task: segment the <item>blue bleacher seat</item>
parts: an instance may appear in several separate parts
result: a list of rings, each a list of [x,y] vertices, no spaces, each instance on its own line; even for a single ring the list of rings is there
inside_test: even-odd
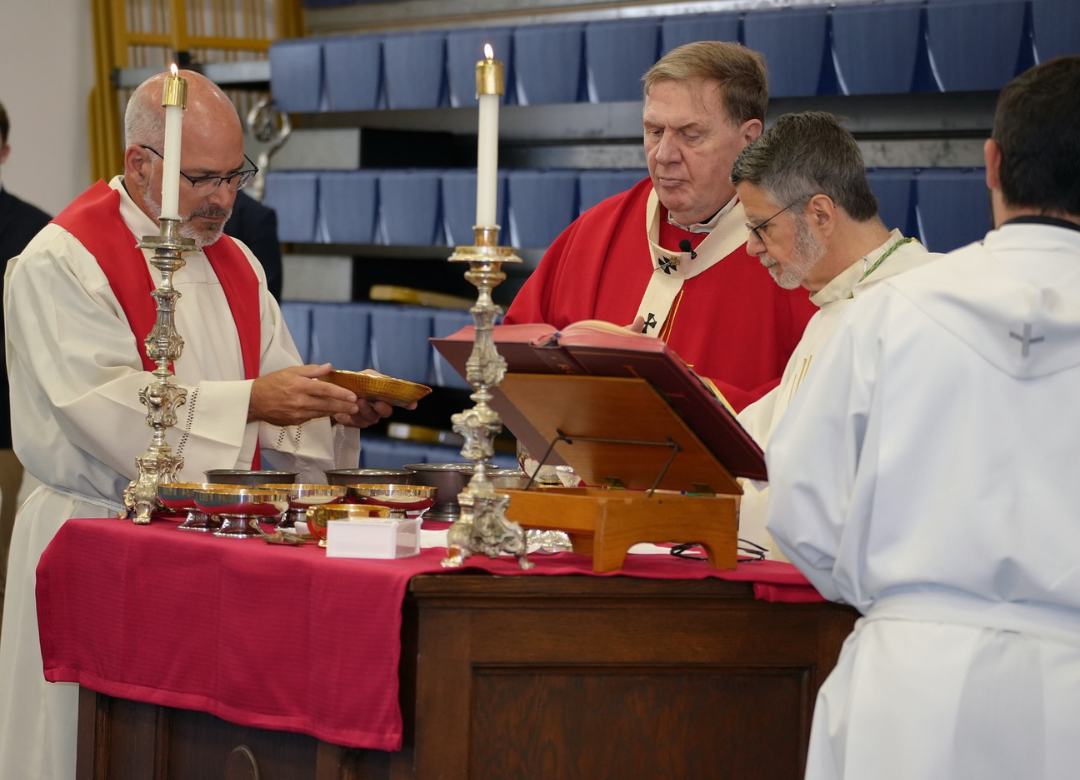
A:
[[[431,363],[431,348],[428,340],[431,336],[432,326],[432,310],[421,307],[371,304],[371,363],[376,370],[393,377],[413,382],[424,383],[428,382]]]
[[[329,38],[324,41],[325,82],[328,110],[333,111],[354,111],[373,110],[379,107],[382,99],[383,68],[382,63],[381,38],[372,34]]]
[[[271,93],[279,110],[287,113],[300,112],[315,112],[322,109],[323,87],[323,49],[321,40],[313,38],[279,40],[271,44],[269,51]]]
[[[578,178],[579,206],[578,212],[582,213],[606,198],[629,189],[649,175],[647,169],[591,169],[580,171]]]
[[[476,184],[477,174],[475,169],[455,169],[444,171],[441,178],[443,217],[446,242],[448,246],[472,245],[475,239],[473,230],[476,220]],[[500,170],[497,175],[497,202],[496,219],[503,231],[501,235],[506,236],[509,224],[507,214],[507,174],[505,170]]]
[[[828,17],[829,6],[819,6],[748,12],[743,19],[744,45],[763,54],[768,67],[770,97],[800,97],[836,93],[836,78],[829,43]]]
[[[578,172],[574,170],[522,170],[508,171],[508,193],[510,224],[510,238],[513,246],[521,248],[546,248],[577,216],[577,184]]]
[[[297,301],[283,301],[280,306],[283,318],[296,346],[302,362],[306,364],[310,362],[311,348],[311,335],[312,303]]]
[[[361,464],[363,468],[377,468],[400,469],[406,464],[437,462],[461,462],[460,448],[453,448],[431,444],[392,439],[371,434],[364,434],[361,441]]]
[[[448,105],[446,85],[445,54],[446,33],[442,31],[425,31],[386,35],[383,41],[383,59],[386,102],[388,109],[434,108]]]
[[[375,242],[378,212],[378,186],[379,172],[372,170],[330,171],[319,174],[320,207],[328,241],[332,243],[356,243],[367,244]]]
[[[990,211],[984,169],[929,169],[919,172],[915,178],[917,219],[920,241],[932,252],[946,252],[982,239],[991,227]]]
[[[277,211],[279,239],[284,242],[310,243],[316,241],[316,229],[318,213],[318,174],[314,172],[292,171],[267,171],[265,182],[264,203]]]
[[[578,23],[568,24],[535,24],[514,29],[513,55],[517,102],[524,105],[576,102],[584,99],[583,36],[584,25]]]
[[[890,94],[932,90],[936,91],[937,87],[931,72],[925,39],[925,20],[922,0],[900,0],[892,2],[863,5],[837,5],[832,12],[833,53],[840,90],[844,94]]]
[[[641,100],[642,95],[641,76],[658,60],[659,28],[656,18],[640,18],[587,23],[585,27],[585,61],[588,101],[594,103]]]
[[[939,88],[943,91],[999,90],[1017,74],[1031,65],[1034,59],[1026,13],[1026,0],[931,0],[926,7],[927,21],[927,39],[931,63]]]
[[[740,28],[741,14],[737,12],[698,14],[663,17],[660,22],[661,32],[660,51],[662,55],[681,45],[691,42],[709,40],[736,42],[740,40]]]
[[[464,310],[441,310],[432,312],[432,336],[439,338],[449,336],[466,326],[474,324],[471,312]],[[439,386],[470,389],[470,384],[439,354],[433,348],[433,372],[432,382]]]
[[[357,371],[370,367],[370,305],[362,303],[312,303],[311,308],[311,343],[310,362],[318,364],[329,362],[337,369]]]
[[[441,169],[410,169],[406,170],[383,170],[379,177],[379,212],[383,240],[388,244],[403,244],[429,246],[443,243],[442,218],[440,204],[440,183]]]
[[[1037,62],[1044,62],[1056,56],[1080,54],[1080,4],[1075,0],[1031,0],[1034,46]]]
[[[394,442],[386,437],[370,434],[364,434],[361,440],[360,467],[365,468],[400,469],[404,462],[426,462],[424,461],[402,461],[395,455]]]
[[[503,63],[504,91],[501,104],[513,103],[514,80],[512,71],[513,61],[513,31],[511,27],[452,30],[447,33],[447,71],[450,106],[456,107],[477,105],[476,90],[476,63],[484,58],[484,43],[492,44],[495,59]]]
[[[521,469],[517,457],[513,453],[497,452],[489,463],[502,469],[513,470]]]
[[[871,189],[878,200],[878,210],[880,218],[888,229],[898,228],[906,236],[919,236],[915,216],[914,179],[917,169],[907,168],[880,168],[867,170],[867,176]]]

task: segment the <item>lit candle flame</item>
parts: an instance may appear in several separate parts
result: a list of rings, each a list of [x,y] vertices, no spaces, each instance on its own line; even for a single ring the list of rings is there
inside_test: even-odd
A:
[[[176,64],[172,63],[170,66],[171,77],[176,78],[178,75],[178,69]]]
[[[485,43],[484,48],[485,57],[488,61],[493,59],[493,48],[491,44]]]

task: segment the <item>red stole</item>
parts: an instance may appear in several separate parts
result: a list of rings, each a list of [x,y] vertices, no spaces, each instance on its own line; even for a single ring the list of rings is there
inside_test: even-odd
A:
[[[136,246],[137,240],[120,215],[120,193],[101,179],[70,204],[53,221],[72,234],[94,256],[105,275],[125,314],[138,343],[142,343],[153,328],[157,317],[156,301],[149,295],[156,287],[142,251]],[[225,293],[238,332],[246,380],[259,377],[261,332],[258,279],[247,258],[230,236],[222,235],[218,241],[203,250]],[[140,355],[144,370],[152,372],[157,366],[141,348]],[[254,468],[259,468],[258,446]]]

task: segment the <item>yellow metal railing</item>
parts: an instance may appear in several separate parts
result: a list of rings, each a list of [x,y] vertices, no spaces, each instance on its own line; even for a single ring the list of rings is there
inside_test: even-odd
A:
[[[189,62],[198,65],[266,60],[270,43],[278,39],[302,35],[303,18],[300,0],[91,0],[94,32],[95,82],[88,105],[92,180],[109,178],[123,169],[123,111],[131,90],[117,87],[116,73],[125,69],[166,67],[173,62]],[[230,88],[229,92],[242,117],[266,92]]]

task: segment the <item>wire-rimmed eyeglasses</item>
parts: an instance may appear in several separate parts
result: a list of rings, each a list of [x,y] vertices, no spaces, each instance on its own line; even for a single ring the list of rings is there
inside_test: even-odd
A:
[[[800,198],[793,201],[776,213],[756,225],[749,224],[749,222],[745,223],[745,227],[754,234],[758,241],[764,243],[764,239],[759,230],[764,227],[772,220],[789,209],[793,206],[803,201],[805,198]]]
[[[212,175],[197,177],[192,177],[180,171],[180,175],[190,183],[193,188],[205,191],[214,190],[224,182],[231,191],[237,191],[248,185],[260,169],[244,153],[244,159],[252,168],[235,172],[225,176]],[[153,152],[158,158],[165,159],[158,151],[148,145],[139,145],[144,149]]]

